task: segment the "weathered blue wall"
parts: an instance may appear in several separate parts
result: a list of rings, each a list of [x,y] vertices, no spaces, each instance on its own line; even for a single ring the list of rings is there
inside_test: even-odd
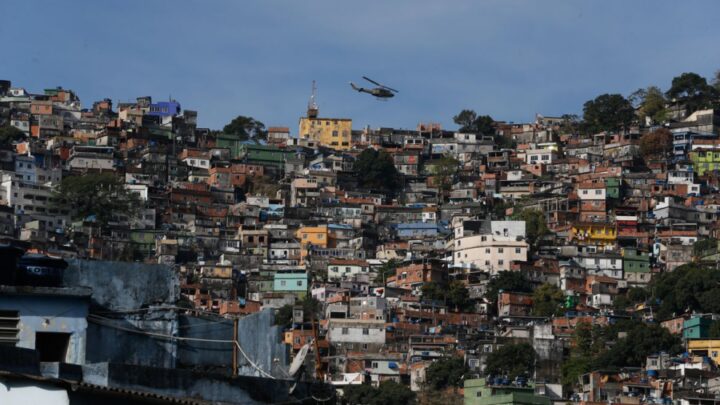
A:
[[[128,316],[123,319],[103,320],[99,323],[92,320],[88,323],[86,359],[88,363],[105,362],[172,368],[176,366],[177,346],[173,340],[150,336],[146,334],[127,331],[121,329],[128,329],[132,330],[141,329],[147,332],[156,333],[163,335],[175,335],[178,324],[176,314],[172,311],[161,311],[141,314],[142,316]]]
[[[41,296],[37,295],[0,295],[0,307],[4,310],[18,310],[20,321],[17,347],[35,349],[35,342],[36,332],[57,332],[70,334],[68,347],[66,352],[65,363],[83,364],[85,360],[86,348],[86,337],[88,302],[86,297]]]
[[[92,288],[92,300],[95,304],[111,310],[119,311],[136,309],[153,304],[165,303],[170,304],[175,304],[179,297],[179,278],[169,266],[137,263],[79,260],[69,260],[69,266],[65,271],[63,283],[67,286],[86,286]]]
[[[239,320],[238,337],[240,344],[249,357],[263,370],[278,378],[286,378],[289,362],[289,349],[282,339],[282,327],[274,325],[274,311],[270,308],[257,313],[249,315]],[[250,365],[240,353],[239,357],[240,375],[259,376],[259,372]]]
[[[199,369],[213,370],[220,373],[231,374],[233,343],[218,343],[180,340],[177,347],[178,358],[177,363],[178,367],[191,367]],[[233,340],[233,321],[228,319],[204,318],[180,315],[178,335],[184,337],[218,340]]]

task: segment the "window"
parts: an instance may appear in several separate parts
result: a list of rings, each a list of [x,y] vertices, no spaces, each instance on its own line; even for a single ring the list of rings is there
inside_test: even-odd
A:
[[[362,334],[365,335],[369,335],[369,329],[367,328],[363,328],[362,330]]]
[[[504,260],[500,259],[502,260],[498,260],[498,264],[499,266],[503,266],[504,264]]]
[[[372,362],[372,368],[378,368],[378,362]]]
[[[285,280],[281,280],[280,283],[281,286],[286,286],[286,282]]]
[[[333,131],[332,132],[332,136],[334,137],[338,137],[338,132],[339,131],[335,130]]]
[[[517,254],[521,254],[521,248],[515,248],[515,253]]]
[[[296,283],[298,287],[302,287],[303,283],[303,281],[302,280],[298,280]]]
[[[585,195],[589,194],[588,193],[588,190],[582,190],[582,194]]]
[[[490,248],[486,248],[485,251],[486,254],[490,254],[491,253],[491,249]]]
[[[504,253],[504,248],[498,248],[498,253],[502,253],[500,254]]]
[[[342,328],[341,332],[344,336],[345,335],[349,334],[349,329],[344,327],[345,328]]]
[[[600,189],[596,189],[595,192],[596,195],[600,195],[602,194],[602,190]]]

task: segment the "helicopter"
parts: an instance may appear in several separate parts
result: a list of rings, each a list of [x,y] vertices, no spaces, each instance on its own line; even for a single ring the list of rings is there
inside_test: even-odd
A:
[[[351,87],[355,90],[361,93],[367,93],[372,95],[379,99],[385,99],[394,97],[394,93],[398,93],[398,91],[396,90],[381,84],[363,75],[363,79],[378,86],[374,88],[368,89],[359,87],[352,82],[350,82]]]

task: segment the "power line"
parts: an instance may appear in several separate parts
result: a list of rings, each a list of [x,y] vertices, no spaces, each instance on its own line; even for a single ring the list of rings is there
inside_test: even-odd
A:
[[[88,320],[92,322],[119,330],[146,335],[148,336],[179,341],[193,341],[211,343],[228,343],[236,345],[240,352],[250,365],[262,375],[271,379],[276,379],[275,377],[261,369],[247,354],[237,340],[211,339],[174,336],[155,332],[151,332],[140,329],[134,329],[112,324],[112,319],[102,317],[98,315],[88,314]]]

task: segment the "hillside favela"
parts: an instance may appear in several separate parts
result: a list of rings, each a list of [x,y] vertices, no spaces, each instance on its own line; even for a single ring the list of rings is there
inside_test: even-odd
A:
[[[107,98],[84,104],[73,90],[55,86],[38,92],[9,81],[0,81],[0,199],[1,203],[0,354],[0,396],[35,395],[68,403],[421,403],[510,404],[593,403],[710,405],[720,391],[720,276],[718,251],[720,140],[719,88],[693,72],[675,76],[665,93],[653,86],[630,95],[603,94],[583,104],[583,116],[537,116],[529,122],[508,123],[464,109],[453,118],[457,129],[422,122],[414,129],[354,127],[351,117],[338,117],[320,105],[313,90],[297,127],[267,126],[252,117],[238,116],[220,130],[199,128],[191,100],[160,100],[147,96],[118,104]]]
[[[0,6],[0,251],[0,405],[292,405],[720,405],[720,55],[718,51],[720,1],[477,0],[309,1],[88,1],[2,0]]]

